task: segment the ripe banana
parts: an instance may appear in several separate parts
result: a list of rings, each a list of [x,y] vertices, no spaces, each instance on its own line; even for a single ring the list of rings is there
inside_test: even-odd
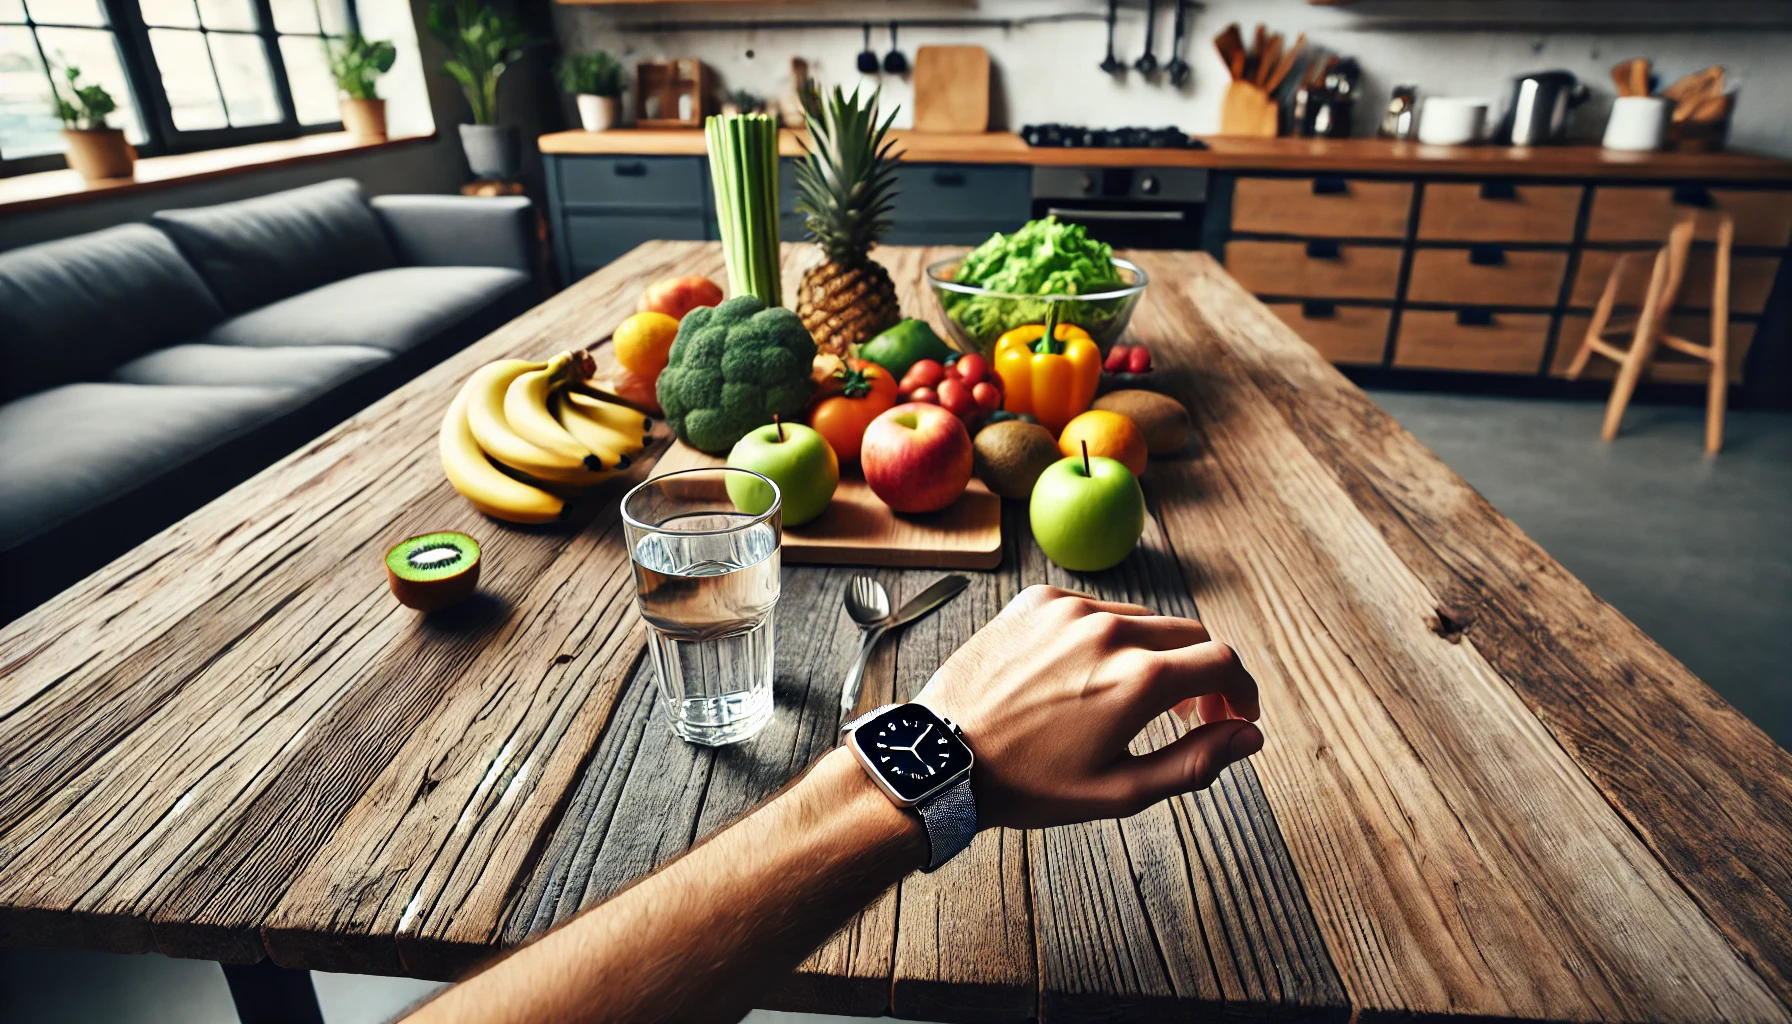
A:
[[[523,373],[510,382],[504,396],[503,414],[511,429],[524,440],[543,450],[562,457],[581,460],[586,469],[616,468],[615,459],[604,459],[601,452],[580,441],[551,414],[550,396],[553,389],[567,374],[574,354],[566,352],[550,359],[545,367]]]
[[[574,400],[583,397],[562,392],[554,395],[554,414],[558,422],[583,445],[592,451],[607,464],[621,470],[627,468],[632,457],[643,449],[648,438],[641,433],[619,430],[604,418],[604,414],[590,406],[576,404]],[[641,419],[630,410],[625,410],[631,424]]]
[[[467,415],[473,384],[471,379],[455,397],[444,417],[439,436],[439,452],[444,470],[451,484],[481,512],[495,518],[518,523],[543,523],[558,519],[563,514],[564,502],[560,497],[508,477],[489,462],[473,434]]]
[[[586,486],[605,480],[609,473],[588,469],[584,459],[546,450],[524,439],[510,425],[505,414],[505,397],[510,384],[524,374],[546,368],[550,363],[509,359],[491,363],[477,371],[468,379],[466,418],[478,445],[491,457],[515,470],[543,480]]]
[[[573,406],[624,434],[641,436],[643,446],[648,442],[652,421],[639,412],[626,406],[594,397],[572,389],[567,395]]]

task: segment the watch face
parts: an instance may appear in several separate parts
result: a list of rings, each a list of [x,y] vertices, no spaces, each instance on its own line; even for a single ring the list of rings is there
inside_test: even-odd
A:
[[[973,758],[970,750],[944,722],[928,708],[914,703],[893,708],[855,730],[854,739],[866,762],[883,782],[904,801],[913,802],[924,798],[972,765]]]

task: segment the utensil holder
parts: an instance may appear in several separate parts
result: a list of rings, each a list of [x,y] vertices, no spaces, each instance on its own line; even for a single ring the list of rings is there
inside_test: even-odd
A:
[[[1235,80],[1230,83],[1223,102],[1219,134],[1223,136],[1274,137],[1278,134],[1279,106],[1261,87],[1249,82]]]

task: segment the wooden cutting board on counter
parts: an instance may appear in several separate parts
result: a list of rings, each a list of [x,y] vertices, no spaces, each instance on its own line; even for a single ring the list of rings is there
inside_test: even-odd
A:
[[[990,115],[990,62],[987,52],[980,46],[922,46],[917,49],[913,72],[914,94],[914,131],[945,133],[982,133],[988,130]]]
[[[938,568],[993,569],[1001,562],[1002,553],[1000,499],[975,477],[955,503],[938,513],[915,515],[896,513],[875,496],[853,466],[842,478],[828,509],[819,518],[799,527],[784,527],[781,547],[787,563]],[[680,470],[723,465],[724,459],[697,451],[682,442],[675,442],[656,463],[651,478]]]

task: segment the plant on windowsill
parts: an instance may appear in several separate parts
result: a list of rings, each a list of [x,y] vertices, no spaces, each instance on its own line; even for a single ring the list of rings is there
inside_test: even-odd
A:
[[[397,55],[392,42],[370,40],[358,33],[352,32],[340,37],[325,38],[323,43],[329,68],[339,90],[341,115],[345,130],[358,139],[369,141],[384,141],[387,137],[386,103],[377,93],[377,79],[391,69]]]
[[[556,68],[556,76],[563,89],[575,97],[583,129],[590,132],[601,132],[615,126],[618,120],[619,101],[624,85],[623,65],[608,53],[602,50],[583,54],[566,54]]]
[[[69,165],[88,181],[133,177],[135,153],[121,129],[108,127],[106,117],[118,108],[112,96],[100,85],[80,85],[80,69],[66,63],[62,69],[70,96],[66,96],[51,78],[54,108],[64,127],[63,133],[67,146],[66,157]]]
[[[474,176],[485,179],[514,180],[520,167],[520,138],[517,128],[497,125],[497,91],[499,79],[510,64],[521,58],[532,41],[519,22],[477,0],[435,0],[427,10],[427,28],[447,45],[451,56],[441,67],[459,83],[470,105],[474,123],[459,126],[464,151]]]

